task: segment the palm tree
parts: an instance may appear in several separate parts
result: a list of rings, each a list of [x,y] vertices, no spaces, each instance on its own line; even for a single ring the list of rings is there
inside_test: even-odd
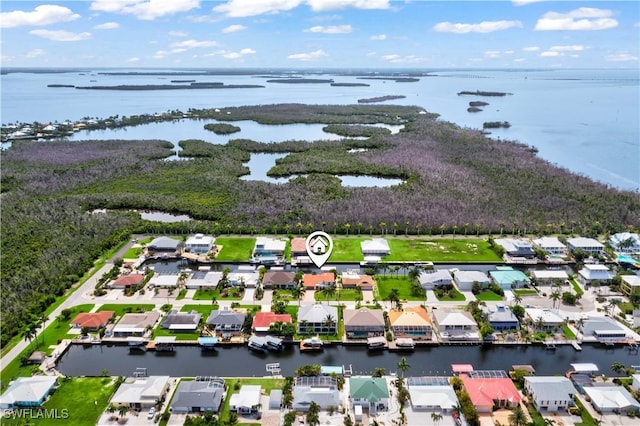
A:
[[[310,404],[306,417],[306,421],[308,425],[314,426],[318,426],[320,423],[319,415],[320,409],[319,405],[314,401],[313,400]]]
[[[405,357],[402,357],[400,361],[398,362],[397,366],[398,368],[402,373],[401,377],[403,377],[406,372],[410,367]]]
[[[517,293],[513,293],[513,300],[517,307],[522,301],[522,297],[521,295]]]
[[[379,224],[380,230],[382,235],[385,235],[387,225],[386,222],[380,222]]]
[[[553,302],[552,307],[555,308],[557,303],[562,297],[561,293],[557,291],[555,291],[549,296],[552,301]]]
[[[431,418],[433,421],[436,426],[443,418],[443,415],[440,413],[434,412],[432,413],[431,414]]]
[[[332,328],[334,328],[336,324],[336,320],[335,319],[332,315],[329,314],[324,318],[323,322],[323,326],[327,328],[329,332]]]
[[[357,225],[358,232],[358,236],[360,236],[362,226],[363,226],[362,222],[357,222],[356,227]]]
[[[616,373],[619,374],[626,372],[626,368],[624,364],[622,364],[619,362],[614,362],[611,366],[611,370]]]
[[[546,417],[544,419],[544,426],[554,426],[556,425],[556,421],[553,419]]]
[[[351,227],[351,224],[349,223],[345,223],[343,226],[343,227],[345,230],[345,232],[347,236],[349,235],[349,231]]]
[[[302,234],[301,233],[301,229],[302,231],[303,226],[301,222],[297,222],[296,227],[298,231],[298,235]]]
[[[301,299],[304,295],[306,291],[305,287],[302,285],[296,285],[291,291],[291,293],[294,298],[298,300],[299,305],[300,307]]]
[[[321,293],[325,296],[327,300],[327,304],[329,303],[329,299],[335,296],[337,289],[336,291],[336,287],[334,284],[330,284],[322,288]]]
[[[307,334],[308,332],[308,326],[309,324],[307,320],[301,320],[299,323],[299,329],[302,335],[303,334]]]
[[[119,415],[122,419],[128,413],[129,409],[129,407],[122,405],[118,408],[118,411]]]
[[[510,426],[525,426],[527,423],[527,419],[525,414],[520,406],[518,405],[509,416],[509,422]]]
[[[476,236],[479,236],[480,228],[481,230],[481,225],[478,223],[477,222],[474,226],[476,232]]]

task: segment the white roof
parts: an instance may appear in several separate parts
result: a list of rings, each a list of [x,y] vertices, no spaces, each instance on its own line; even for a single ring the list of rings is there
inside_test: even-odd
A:
[[[122,383],[113,396],[111,402],[115,404],[126,404],[143,402],[146,403],[153,402],[161,397],[163,391],[167,386],[169,382],[169,376],[150,376],[142,378],[131,378]]]
[[[621,275],[621,279],[628,285],[631,287],[635,287],[640,286],[640,276],[636,275]]]
[[[597,365],[593,363],[572,363],[571,366],[574,371],[580,373],[584,373],[595,372],[599,371],[599,369]]]
[[[571,395],[575,394],[576,390],[571,380],[566,377],[560,376],[529,376],[524,378],[525,382],[529,384],[539,399],[549,400],[564,401],[571,399]]]
[[[564,322],[564,318],[557,313],[553,311],[548,309],[530,308],[526,308],[525,311],[534,323],[538,321],[542,317],[542,321],[545,325],[552,324],[560,324]]]
[[[452,276],[448,270],[436,270],[431,273],[426,272],[422,272],[418,277],[420,284],[431,283],[442,281],[452,281]]]
[[[298,315],[298,323],[305,320],[309,323],[322,323],[327,317],[329,314],[336,322],[338,318],[338,311],[336,307],[328,305],[318,304],[314,304],[312,305],[305,305],[299,308]]]
[[[465,311],[451,310],[444,310],[440,310],[434,311],[434,315],[437,321],[439,326],[473,326],[477,327],[477,323],[475,321],[469,313]]]
[[[617,321],[607,316],[593,316],[583,322],[582,327],[582,332],[585,337],[589,337],[597,333],[620,333],[631,334],[629,330],[623,325]]]
[[[455,392],[451,386],[408,386],[412,406],[417,407],[436,406],[440,408],[449,410],[456,406],[458,402]]]
[[[376,252],[391,251],[387,240],[383,238],[374,238],[370,240],[365,240],[361,242],[361,248],[362,252]]]
[[[591,400],[592,404],[602,411],[611,411],[617,409],[621,410],[633,407],[640,409],[640,403],[634,399],[628,391],[622,386],[601,386],[593,387],[589,386],[584,387],[584,391]]]
[[[550,248],[559,249],[564,249],[567,247],[556,237],[542,237],[537,239],[533,240],[533,244],[543,249]]]
[[[240,389],[239,393],[231,395],[229,405],[235,407],[245,407],[250,408],[260,404],[261,390],[261,385],[243,385]]]
[[[212,236],[201,234],[195,234],[194,236],[190,236],[186,241],[185,243],[187,246],[192,245],[212,245],[216,239]]]
[[[56,383],[57,378],[54,376],[34,376],[32,377],[24,377],[18,378],[10,384],[6,391],[0,397],[0,407],[7,407],[17,403],[36,403],[43,399],[43,397],[47,395],[49,391]]]
[[[539,279],[557,279],[564,280],[568,279],[568,275],[565,271],[559,270],[533,270],[532,273],[533,277]]]
[[[467,271],[459,270],[454,273],[455,277],[458,282],[471,282],[476,281],[479,283],[487,283],[490,281],[488,276],[484,272],[478,271]]]
[[[633,245],[640,245],[640,236],[636,233],[623,232],[621,233],[616,233],[610,237],[609,241],[612,246],[616,246],[622,242],[629,240],[631,240],[634,242]]]
[[[255,246],[263,246],[265,251],[284,251],[286,246],[286,241],[267,237],[258,237],[257,236]]]
[[[580,237],[570,238],[566,240],[568,244],[574,247],[597,247],[604,248],[604,245],[592,238]]]
[[[159,274],[155,273],[149,281],[149,285],[161,287],[168,287],[177,286],[177,284],[179,277],[178,275],[170,274],[171,275],[163,274]]]
[[[223,272],[217,271],[211,271],[206,273],[203,278],[197,278],[194,276],[191,277],[187,285],[188,286],[217,286],[223,275]]]
[[[256,285],[259,280],[259,272],[255,271],[246,271],[242,272],[237,270],[236,272],[232,272],[227,275],[227,280],[231,283],[238,283],[242,281],[246,285]]]
[[[583,269],[579,270],[579,275],[588,280],[610,280],[614,277],[609,271],[608,267],[604,265],[598,264],[586,264]]]

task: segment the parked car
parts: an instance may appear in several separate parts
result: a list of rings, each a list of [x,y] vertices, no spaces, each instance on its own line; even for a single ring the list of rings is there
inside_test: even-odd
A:
[[[153,419],[156,411],[155,407],[151,407],[148,413],[147,418],[148,419]]]

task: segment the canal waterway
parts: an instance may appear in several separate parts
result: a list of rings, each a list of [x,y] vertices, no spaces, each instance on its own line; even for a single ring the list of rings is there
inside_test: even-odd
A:
[[[191,377],[201,375],[231,377],[261,377],[267,375],[266,363],[279,363],[282,375],[293,375],[295,368],[310,364],[351,366],[354,374],[370,375],[378,367],[384,367],[388,373],[394,373],[401,358],[405,357],[411,366],[406,375],[451,375],[451,363],[470,363],[477,369],[491,369],[510,370],[513,364],[529,364],[536,368],[536,375],[555,375],[562,374],[571,369],[570,364],[582,362],[596,363],[603,375],[616,376],[610,368],[615,361],[627,366],[640,365],[640,356],[637,351],[630,351],[624,346],[608,347],[598,344],[584,345],[579,353],[570,344],[551,351],[539,345],[498,345],[418,347],[414,352],[368,352],[364,346],[349,346],[335,345],[327,347],[320,353],[301,353],[297,347],[289,347],[282,352],[259,354],[248,350],[246,346],[220,346],[214,351],[202,351],[196,346],[180,346],[172,353],[140,352],[130,353],[128,346],[110,345],[72,345],[59,360],[57,369],[63,374],[70,376],[100,376],[105,369],[112,375],[131,375],[136,368],[147,368],[149,375],[165,375]]]

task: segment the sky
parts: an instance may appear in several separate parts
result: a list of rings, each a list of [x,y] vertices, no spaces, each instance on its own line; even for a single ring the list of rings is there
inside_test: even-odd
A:
[[[414,69],[447,68],[638,68],[640,52],[640,1],[561,1],[522,0],[482,1],[302,0],[235,0],[217,1],[195,0],[4,1],[0,2],[0,66],[5,67],[244,68],[410,68]]]

